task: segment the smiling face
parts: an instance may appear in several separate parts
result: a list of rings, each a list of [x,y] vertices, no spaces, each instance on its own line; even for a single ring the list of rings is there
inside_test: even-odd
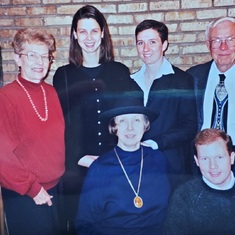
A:
[[[27,42],[23,44],[22,49],[19,54],[15,54],[15,60],[18,66],[21,67],[21,76],[25,79],[32,82],[37,83],[39,83],[46,75],[48,71],[50,62],[49,61],[49,50],[47,44],[46,44],[42,42],[36,42],[38,41],[34,42],[28,43]],[[30,52],[33,52],[38,54],[39,55],[40,55],[37,60],[30,60],[26,54]]]
[[[97,21],[91,18],[87,18],[85,19],[80,19],[77,24],[77,30],[78,31],[74,32],[74,37],[77,38],[78,43],[82,49],[83,53],[92,53],[97,52],[99,56],[99,49],[101,44],[101,40],[103,36],[103,33]]]
[[[231,166],[234,162],[234,153],[229,154],[225,143],[221,138],[218,138],[217,140],[211,143],[203,145],[196,145],[197,153],[197,158],[195,155],[194,158],[195,160],[198,167],[199,167],[202,174],[207,180],[218,187],[222,189],[226,187],[229,183],[231,179]]]
[[[117,145],[124,150],[129,151],[134,151],[138,149],[140,145],[140,142],[145,131],[146,127],[146,123],[143,115],[141,114],[123,114],[125,115],[120,115],[115,118],[116,128],[117,131],[116,134],[118,138],[118,143]]]
[[[137,48],[138,54],[141,60],[146,64],[161,64],[162,62],[164,51],[167,49],[168,43],[167,41],[162,42],[158,32],[155,30],[151,28],[152,29],[147,29],[140,32],[138,34],[136,38],[137,42]]]
[[[226,71],[234,65],[235,61],[235,46],[227,46],[224,40],[223,42],[222,42],[219,48],[212,48],[210,42],[209,43],[210,40],[221,39],[225,39],[229,37],[235,37],[235,23],[228,21],[223,21],[210,30],[210,36],[209,41],[206,42],[207,46],[211,53],[211,55],[215,62],[218,68],[221,72],[225,72]]]

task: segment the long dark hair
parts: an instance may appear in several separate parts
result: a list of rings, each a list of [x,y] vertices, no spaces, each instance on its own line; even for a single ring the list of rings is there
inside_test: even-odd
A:
[[[96,8],[94,6],[90,5],[86,5],[78,10],[75,14],[72,21],[70,36],[69,62],[77,66],[81,66],[83,62],[83,57],[82,50],[77,41],[78,40],[74,38],[74,32],[78,31],[77,30],[77,24],[79,20],[84,19],[92,18],[92,19],[96,20],[100,27],[102,32],[103,32],[103,36],[100,47],[100,52],[99,63],[108,62],[113,61],[114,59],[113,48],[111,38],[106,20],[102,13]]]

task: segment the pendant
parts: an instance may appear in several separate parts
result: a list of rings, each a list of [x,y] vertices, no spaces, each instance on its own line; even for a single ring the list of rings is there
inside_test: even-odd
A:
[[[143,201],[141,197],[137,196],[133,199],[135,200],[133,201],[136,208],[141,208],[143,205]]]

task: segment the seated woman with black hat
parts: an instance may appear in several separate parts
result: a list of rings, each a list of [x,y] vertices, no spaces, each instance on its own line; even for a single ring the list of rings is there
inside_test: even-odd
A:
[[[102,113],[101,117],[104,123],[109,122],[109,132],[117,136],[117,145],[110,151],[102,155],[90,165],[81,193],[76,222],[77,234],[97,234],[108,235],[119,234],[123,235],[127,234],[144,235],[161,234],[163,221],[164,221],[170,193],[170,188],[167,173],[167,164],[165,159],[161,152],[141,145],[141,140],[144,133],[149,130],[151,122],[157,118],[158,114],[142,105],[142,101],[132,96],[118,97],[117,103],[113,103],[113,108]]]

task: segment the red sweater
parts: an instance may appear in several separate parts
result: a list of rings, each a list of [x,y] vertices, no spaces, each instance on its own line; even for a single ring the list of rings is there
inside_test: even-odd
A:
[[[12,190],[22,195],[27,195],[33,198],[37,195],[42,186],[47,190],[55,186],[64,172],[65,151],[64,142],[64,121],[62,112],[56,92],[52,86],[44,82],[41,83],[46,92],[48,108],[48,120],[44,122],[40,120],[33,109],[31,104],[25,92],[16,81],[0,89],[0,182],[1,186]],[[19,76],[20,81],[28,91],[41,117],[45,117],[45,109],[42,91],[39,84],[32,83],[23,79]]]

